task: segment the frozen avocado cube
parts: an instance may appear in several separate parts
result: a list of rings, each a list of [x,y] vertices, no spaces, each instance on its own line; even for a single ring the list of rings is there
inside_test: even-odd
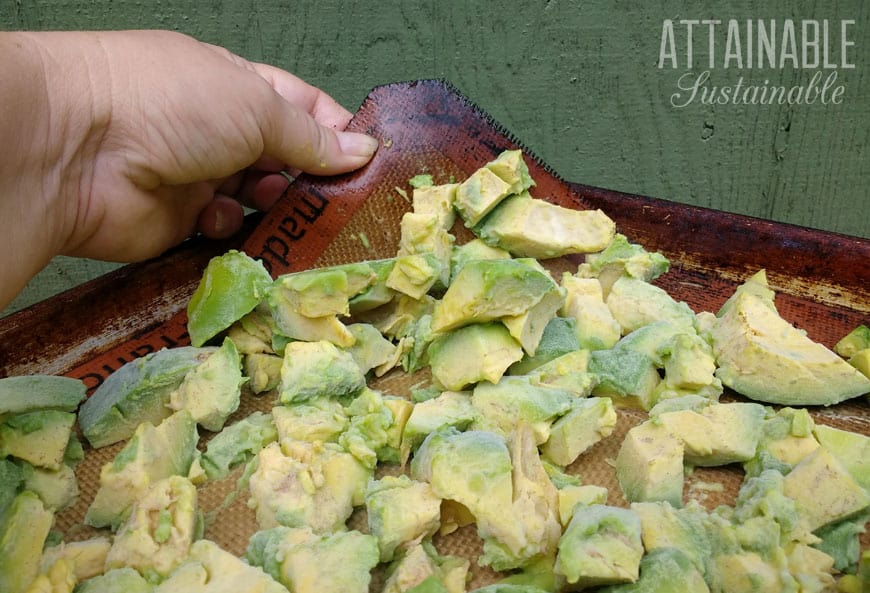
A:
[[[506,316],[501,319],[502,323],[507,327],[510,333],[521,345],[525,353],[531,356],[536,355],[545,330],[563,304],[564,300],[564,291],[554,284],[552,290],[547,293],[535,304],[526,311],[518,315]]]
[[[870,517],[870,511],[865,510],[857,515],[828,525],[817,530],[814,535],[822,540],[812,546],[832,558],[834,562],[834,568],[841,572],[854,574],[858,568],[861,555],[861,545],[860,536],[866,532],[866,524]]]
[[[616,461],[616,475],[627,502],[661,501],[668,502],[675,507],[682,506],[683,476],[683,445],[681,440],[676,437],[663,425],[650,420],[629,430],[619,451]]]
[[[623,334],[627,334],[644,326],[659,321],[667,321],[678,327],[690,330],[694,330],[695,314],[685,302],[675,300],[660,287],[639,279],[623,276],[614,282],[606,299],[606,304],[621,327]]]
[[[260,567],[295,593],[368,593],[372,569],[378,564],[379,554],[376,537],[355,531],[348,531],[319,535],[308,529],[300,528],[294,529],[279,528],[256,533],[252,538],[246,555],[250,563]]]
[[[440,301],[436,303],[432,320],[432,329],[439,332],[451,330],[467,324],[498,320],[504,317],[522,315],[552,291],[555,283],[546,271],[531,260],[512,260],[476,260],[467,262],[459,271]]]
[[[581,278],[566,272],[562,278],[562,286],[566,292],[565,300],[561,310],[561,315],[574,319],[576,323],[575,330],[580,347],[591,350],[610,349],[619,341],[621,334],[621,327],[605,303],[601,283],[597,278]]]
[[[465,243],[454,247],[451,256],[451,282],[464,264],[470,261],[480,260],[511,259],[511,254],[506,250],[490,246],[477,237]]]
[[[251,311],[261,302],[272,283],[271,277],[261,262],[234,249],[223,255],[211,259],[205,270],[198,286],[188,304],[188,332],[195,347],[202,345]]]
[[[395,262],[386,281],[386,287],[415,299],[420,299],[429,292],[439,279],[445,278],[449,271],[444,258],[434,252],[426,252],[400,255],[396,257]]]
[[[481,381],[498,382],[510,366],[521,359],[523,355],[521,346],[501,323],[477,323],[462,327],[434,340],[428,351],[428,357],[434,381],[443,388],[455,391],[461,390],[467,386]]]
[[[111,526],[114,530],[127,517],[134,502],[146,493],[151,484],[171,476],[187,476],[195,456],[198,436],[195,422],[189,412],[182,410],[171,415],[157,426],[143,422],[130,439],[112,461],[103,466],[100,473],[100,486],[85,516],[85,524],[95,527]]]
[[[602,210],[581,210],[563,207],[531,196],[526,192],[508,197],[500,202],[473,230],[476,235],[489,245],[503,249],[518,257],[531,257],[539,259],[548,259],[573,254],[598,252],[609,244],[615,232],[615,224]]]
[[[86,387],[81,380],[64,377],[45,375],[29,375],[0,378],[0,416],[8,414],[16,414],[50,409],[74,413],[79,405],[86,398]]]
[[[447,391],[434,398],[414,404],[409,417],[404,427],[402,448],[410,453],[417,448],[429,434],[443,427],[454,427],[460,430],[465,430],[474,420],[477,414],[468,393]]]
[[[612,349],[592,351],[589,363],[589,372],[596,376],[597,382],[593,390],[594,395],[613,398],[618,405],[638,407],[647,410],[654,404],[653,393],[660,381],[660,377],[652,360],[645,355],[635,351],[616,347]]]
[[[487,163],[485,167],[497,175],[497,176],[510,185],[510,193],[514,194],[524,191],[536,185],[530,174],[520,149],[502,151],[494,160]]]
[[[398,477],[385,476],[381,479],[369,482],[365,495],[369,532],[378,538],[381,562],[392,560],[397,551],[434,534],[440,526],[441,499],[434,494],[429,483],[415,481],[403,475]]]
[[[857,352],[848,359],[849,364],[855,368],[870,380],[870,348],[866,348]]]
[[[378,279],[375,270],[366,262],[359,262],[303,271],[283,275],[278,278],[271,289],[270,299],[279,300],[292,310],[305,317],[314,318],[335,315],[349,315],[349,300],[369,288]]]
[[[464,593],[466,589],[466,581],[468,574],[469,560],[452,556],[440,557],[432,545],[416,543],[387,568],[387,578],[381,593]]]
[[[641,540],[641,522],[632,510],[602,505],[592,505],[575,514],[560,539],[556,561],[556,573],[564,576],[570,588],[580,588],[619,583],[636,582],[639,577],[640,560],[643,555],[643,546]]]
[[[807,409],[798,409],[786,407],[775,412],[771,409],[764,421],[755,457],[743,465],[748,475],[757,475],[765,469],[775,469],[784,474],[788,473],[797,463],[819,448],[819,443],[813,435],[814,422]]]
[[[180,385],[170,395],[168,407],[176,411],[184,409],[188,410],[196,422],[206,429],[215,432],[221,429],[229,416],[239,408],[241,393],[241,386],[244,382],[241,370],[241,359],[238,351],[231,338],[225,338],[221,347],[211,354],[199,365],[189,371]]]
[[[716,543],[710,540],[717,530],[708,526],[716,523],[718,519],[710,514],[695,501],[691,501],[683,508],[676,508],[666,502],[635,502],[629,507],[640,517],[643,546],[649,552],[662,549],[678,549],[686,555],[697,570],[704,574],[712,551]]]
[[[713,349],[719,367],[717,373],[723,384],[752,399],[781,405],[829,405],[870,392],[870,380],[838,355],[812,339],[781,317],[775,307],[773,292],[768,289],[765,275],[759,272],[742,284],[721,308],[711,332]]]
[[[52,410],[41,410],[8,416],[0,421],[0,458],[11,456],[28,462],[36,466],[54,470],[61,468],[76,418],[74,413]]]
[[[454,201],[459,183],[449,183],[437,185],[428,185],[415,187],[412,193],[412,208],[414,213],[420,214],[436,220],[439,227],[445,230],[450,230],[453,226],[455,219]]]
[[[590,356],[590,351],[584,349],[571,352],[558,357],[536,368],[527,375],[534,383],[567,390],[577,397],[587,397],[592,391],[597,381],[596,377],[588,371],[588,364]]]
[[[165,578],[187,555],[194,540],[197,520],[197,498],[196,487],[185,477],[176,475],[154,482],[142,496],[134,502],[129,516],[115,535],[105,563],[107,569],[131,567],[143,574],[153,573]]]
[[[263,353],[251,353],[244,356],[243,371],[244,376],[248,378],[250,388],[253,393],[258,394],[275,389],[280,382],[280,371],[283,361],[282,356]]]
[[[171,394],[182,382],[187,374],[210,356],[216,349],[209,348],[181,347],[161,350],[127,363],[109,376],[81,406],[78,415],[79,426],[90,444],[95,448],[101,447],[130,438],[141,423],[146,422],[157,424],[173,413],[167,406]]]
[[[378,461],[379,452],[386,448],[389,437],[388,432],[394,421],[392,410],[386,406],[385,399],[382,394],[366,387],[358,397],[345,408],[350,420],[348,426],[339,437],[338,441],[341,446],[355,457],[366,467],[374,469]]]
[[[272,409],[273,418],[280,440],[290,439],[311,442],[336,442],[340,434],[346,430],[349,421],[347,413],[340,402],[325,398],[313,398],[305,402],[286,406],[277,406]]]
[[[646,251],[641,245],[630,243],[624,235],[617,233],[609,245],[601,252],[586,255],[586,262],[591,273],[595,277],[601,279],[602,283],[607,283],[608,289],[619,276],[627,276],[649,282],[668,271],[670,262],[660,253]]]
[[[328,315],[314,318],[304,316],[292,308],[286,300],[272,297],[276,293],[270,293],[269,304],[276,326],[272,341],[273,349],[279,353],[283,353],[287,342],[296,340],[309,342],[322,341],[328,341],[340,347],[351,347],[354,342],[354,337],[343,323],[339,320],[337,315]]]
[[[510,194],[512,189],[511,184],[505,181],[491,170],[485,167],[480,167],[458,186],[455,197],[454,206],[468,228],[477,224],[505,198]]]
[[[834,345],[834,351],[841,356],[848,359],[855,355],[859,351],[870,348],[870,327],[862,324],[856,327]]]
[[[577,484],[564,486],[558,490],[559,518],[561,524],[564,528],[569,524],[579,504],[580,513],[585,506],[596,504],[607,504],[608,492],[606,488],[594,485],[583,485]]]
[[[341,400],[347,400],[357,395],[365,386],[365,376],[351,354],[338,348],[327,340],[317,342],[292,342],[286,346],[281,372],[281,383],[279,387],[279,401],[283,404],[287,404],[305,401],[317,397],[329,397]]]
[[[364,323],[356,323],[348,326],[348,330],[354,335],[354,345],[347,349],[352,356],[364,374],[371,370],[384,364],[395,357],[396,345],[384,337],[377,328],[370,324]]]
[[[271,414],[265,414],[261,412],[254,412],[248,416],[226,427],[209,440],[207,447],[201,458],[201,464],[208,478],[213,480],[225,478],[233,468],[248,461],[266,445],[277,440],[278,434]]]
[[[80,491],[78,481],[74,469],[68,465],[62,463],[58,469],[47,469],[24,463],[21,467],[24,481],[21,489],[31,491],[37,494],[47,509],[53,512],[62,511],[73,505],[78,498]]]
[[[585,451],[593,445],[611,434],[616,425],[617,415],[610,398],[593,397],[574,400],[569,411],[553,423],[550,429],[549,439],[541,446],[541,452],[544,457],[559,465],[566,466],[572,463]]]
[[[368,262],[375,274],[376,278],[372,285],[360,293],[352,297],[349,301],[349,312],[354,316],[371,310],[386,304],[393,300],[397,293],[385,285],[386,281],[390,274],[395,263],[394,258],[380,260],[371,260]]]
[[[0,518],[0,591],[7,593],[25,593],[31,583],[39,573],[42,550],[54,521],[53,513],[46,509],[36,494],[28,491],[23,491],[14,498]]]
[[[702,575],[682,550],[674,548],[660,548],[645,555],[640,562],[640,577],[635,583],[609,586],[601,589],[601,593],[708,593],[709,589]]]
[[[401,235],[397,257],[420,254],[432,254],[437,261],[439,269],[438,283],[444,288],[449,282],[450,278],[451,259],[454,237],[440,223],[440,219],[429,214],[414,212],[408,212],[403,215],[400,224],[400,231]]]

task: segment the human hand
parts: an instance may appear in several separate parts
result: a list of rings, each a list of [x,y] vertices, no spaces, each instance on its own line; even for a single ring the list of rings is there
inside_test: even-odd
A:
[[[32,242],[37,252],[35,274],[55,253],[116,261],[135,261],[155,256],[197,231],[211,237],[225,237],[238,230],[242,222],[242,204],[266,210],[286,188],[287,180],[277,172],[287,168],[315,174],[336,174],[357,168],[369,161],[378,143],[368,136],[342,131],[352,115],[321,91],[280,69],[247,61],[219,47],[204,44],[186,36],[164,31],[0,33],[0,62],[32,65],[34,83],[28,85],[25,72],[19,82],[37,95],[17,113],[9,114],[16,96],[0,96],[8,107],[0,125],[23,143],[0,170],[0,194],[4,214],[2,226],[10,226],[6,253],[20,252],[23,240]],[[28,203],[9,204],[15,193],[29,195]]]

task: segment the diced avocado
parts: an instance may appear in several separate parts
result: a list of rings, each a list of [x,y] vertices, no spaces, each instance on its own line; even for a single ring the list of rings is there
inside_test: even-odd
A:
[[[784,478],[778,471],[771,469],[762,471],[758,476],[747,476],[740,488],[734,507],[733,517],[736,522],[747,525],[757,518],[771,519],[779,526],[775,536],[775,545],[780,545],[792,540],[809,541],[817,541],[800,521],[799,511],[794,500],[786,496]]]
[[[601,589],[599,593],[709,593],[710,589],[701,574],[684,552],[675,548],[660,548],[644,555],[640,562],[640,577],[635,583],[609,586]]]
[[[353,336],[344,324],[339,320],[337,315],[330,315],[313,318],[302,315],[296,311],[285,300],[271,297],[275,293],[270,293],[269,303],[276,326],[276,331],[273,337],[273,347],[278,345],[275,342],[279,335],[285,340],[296,340],[309,342],[322,341],[327,341],[344,348],[352,346],[354,342]],[[276,352],[281,352],[283,348],[274,347]]]
[[[783,571],[777,566],[765,560],[759,553],[749,551],[718,555],[714,558],[716,573],[719,577],[720,590],[738,593],[778,593],[789,590],[790,584],[793,588],[796,584],[787,570]]]
[[[391,463],[399,463],[403,462],[402,444],[405,427],[413,409],[414,404],[406,398],[398,396],[383,396],[384,406],[392,413],[392,420],[386,430],[386,444],[377,451],[379,461]]]
[[[346,411],[340,402],[323,397],[319,397],[288,406],[277,406],[271,410],[280,441],[286,439],[313,442],[337,442],[338,436],[347,428],[349,420]]]
[[[430,543],[415,544],[387,568],[387,578],[381,593],[465,593],[469,566],[469,560],[454,556],[440,556]]]
[[[437,262],[439,273],[437,281],[441,287],[446,287],[450,280],[451,259],[453,246],[455,239],[441,224],[440,218],[425,213],[407,212],[402,217],[400,224],[400,230],[401,236],[397,253],[397,263],[403,256],[412,255],[432,254]],[[416,293],[403,292],[419,299]],[[391,284],[392,277],[387,283],[394,289],[399,289]]]
[[[506,250],[490,246],[477,237],[465,243],[454,247],[451,256],[451,281],[466,262],[478,260],[488,260],[511,259],[511,254]]]
[[[412,208],[414,213],[420,214],[436,220],[439,227],[445,230],[449,230],[454,226],[455,216],[454,203],[457,189],[459,184],[453,183],[430,185],[415,187],[412,193]]]
[[[870,496],[849,474],[835,457],[824,448],[820,447],[797,464],[784,478],[784,494],[794,500],[800,513],[800,519],[810,532],[859,512],[870,506]]]
[[[510,185],[509,191],[513,194],[522,192],[536,185],[530,174],[523,157],[522,151],[518,149],[502,151],[494,160],[487,163],[485,167],[497,175],[497,176]]]
[[[528,376],[533,383],[566,390],[571,392],[577,397],[586,397],[591,393],[597,382],[596,376],[588,372],[588,365],[590,357],[590,352],[584,349],[567,353],[552,360],[532,370]]]
[[[269,296],[270,302],[278,302],[305,317],[312,318],[349,314],[349,300],[369,288],[378,279],[375,270],[365,261],[291,273],[280,276],[273,285]]]
[[[677,301],[661,288],[642,280],[626,276],[622,276],[614,282],[606,299],[606,304],[621,327],[623,334],[627,334],[644,326],[659,321],[668,321],[677,327],[694,330],[695,314],[685,302]]]
[[[448,427],[453,427],[459,430],[465,430],[474,420],[477,414],[468,393],[446,391],[434,398],[415,404],[405,425],[403,435],[402,449],[409,453],[417,448],[428,435],[441,428]]]
[[[570,411],[554,422],[550,429],[549,439],[541,447],[542,455],[556,464],[566,466],[572,463],[585,451],[593,445],[611,434],[616,425],[617,415],[610,398],[593,397],[573,400]]]
[[[0,458],[11,456],[28,462],[36,466],[58,471],[63,462],[76,418],[74,413],[48,409],[12,415],[0,420]]]
[[[592,350],[589,365],[589,372],[596,376],[597,382],[592,392],[594,395],[612,398],[617,405],[629,407],[637,407],[647,410],[654,404],[653,397],[654,391],[661,379],[651,358],[641,353],[619,347],[606,350]]]
[[[261,302],[272,283],[272,279],[262,263],[237,250],[231,250],[225,254],[212,258],[206,268],[197,288],[191,297],[187,307],[188,321],[188,331],[193,346],[201,346],[255,308]]]
[[[813,428],[813,434],[823,448],[828,450],[843,466],[847,470],[854,480],[860,484],[865,490],[870,491],[870,437],[865,435],[840,429],[825,425],[816,423]]]
[[[523,314],[553,290],[554,282],[547,272],[532,260],[476,260],[467,262],[459,271],[440,301],[436,302],[432,320],[432,329],[439,332],[451,330],[467,324],[498,320],[505,317]]]
[[[531,196],[526,192],[505,198],[473,229],[476,235],[489,245],[507,250],[515,256],[548,259],[570,254],[598,252],[609,244],[615,233],[615,223],[602,210],[581,210],[563,207]]]
[[[258,394],[276,389],[280,382],[280,371],[283,361],[282,357],[277,355],[262,353],[251,353],[244,356],[243,371],[243,375],[249,379],[249,386],[254,394]]]
[[[171,392],[181,384],[188,372],[200,364],[214,352],[214,348],[181,347],[161,350],[129,362],[110,375],[81,406],[78,415],[79,425],[85,437],[95,449],[130,438],[141,423],[146,422],[157,424],[173,413],[167,406]]]
[[[667,320],[655,322],[642,326],[628,334],[619,341],[619,348],[633,351],[644,354],[652,360],[657,367],[663,368],[667,357],[670,355],[672,345],[677,336],[686,335],[695,336],[693,329],[675,325]]]
[[[431,314],[424,314],[414,323],[408,333],[396,346],[396,355],[402,352],[401,361],[403,369],[408,373],[413,373],[429,365],[428,351],[431,344],[439,335],[431,330]],[[379,377],[387,369],[388,363],[376,369],[376,373]]]
[[[634,582],[638,580],[640,563],[643,552],[641,537],[641,524],[637,515],[629,509],[600,505],[590,505],[574,515],[559,542],[555,568],[557,573],[564,576],[570,589],[576,589],[609,584]]]
[[[0,591],[7,593],[24,593],[39,573],[42,550],[54,520],[53,513],[45,508],[37,495],[33,492],[23,491],[14,498],[0,518]]]
[[[564,302],[564,291],[554,283],[553,289],[546,294],[526,311],[518,315],[508,316],[503,317],[501,321],[508,329],[510,333],[521,345],[525,353],[531,356],[535,355],[547,326],[552,321]]]
[[[768,287],[763,269],[741,285],[719,311],[717,320],[711,332],[713,348],[719,368],[716,373],[725,385],[750,398],[764,402],[787,405],[829,405],[870,392],[870,380],[836,354],[819,343],[815,342],[780,316],[775,307],[773,293]]]
[[[806,409],[782,408],[776,412],[770,411],[762,426],[762,431],[755,457],[743,465],[748,475],[757,475],[764,469],[776,469],[784,474],[788,473],[794,465],[819,448],[819,443],[813,435],[814,422]]]
[[[221,347],[188,373],[180,385],[170,395],[168,407],[176,411],[183,409],[188,410],[196,422],[206,429],[215,432],[220,430],[230,415],[237,410],[240,403],[241,385],[245,382],[241,372],[241,361],[239,353],[231,339],[225,338]]]
[[[41,572],[45,573],[61,558],[71,563],[76,581],[83,581],[103,573],[105,568],[105,560],[111,547],[110,538],[98,536],[87,540],[64,543],[53,546],[46,547],[43,552],[41,562]]]
[[[111,462],[105,464],[100,471],[100,487],[85,516],[85,524],[95,527],[111,526],[114,530],[127,517],[134,502],[144,495],[151,484],[171,476],[187,476],[196,453],[198,436],[195,422],[189,412],[182,410],[171,415],[156,427],[149,423],[142,423],[130,439]]]
[[[259,529],[267,529],[281,525],[292,527],[310,527],[315,533],[326,533],[343,528],[355,505],[363,503],[365,486],[373,474],[352,455],[334,444],[287,441],[280,446],[276,443],[270,443],[257,454],[257,467],[250,479],[250,506],[255,509]]]
[[[557,465],[543,457],[542,456],[541,462],[547,475],[554,486],[559,490],[569,487],[579,486],[583,483],[579,476],[566,473],[565,469],[561,466]]]
[[[187,477],[175,475],[154,482],[141,498],[134,501],[129,517],[119,529],[106,558],[106,569],[131,567],[143,574],[155,573],[164,578],[184,560],[194,540],[197,517],[197,497],[196,488]]]
[[[395,356],[396,345],[384,338],[380,331],[371,324],[361,323],[348,325],[348,330],[354,335],[355,343],[348,350],[364,374],[371,370],[382,365]]]
[[[379,452],[386,448],[389,436],[388,431],[393,424],[394,418],[391,409],[386,406],[383,396],[380,392],[366,388],[345,408],[350,420],[347,428],[339,437],[338,442],[343,448],[354,456],[366,467],[373,470],[376,466],[379,458]]]
[[[696,569],[704,575],[714,544],[710,540],[711,533],[715,531],[706,526],[716,518],[712,517],[695,501],[689,501],[684,508],[676,508],[666,502],[633,502],[630,507],[638,516],[641,522],[641,531],[644,548],[649,552],[661,549],[678,549],[688,557]]]
[[[395,263],[395,258],[378,260],[370,260],[368,263],[376,275],[376,279],[373,284],[363,291],[349,300],[349,309],[352,317],[371,310],[391,302],[397,293],[386,285],[386,281],[390,274]]]
[[[626,276],[649,282],[668,271],[670,263],[661,253],[646,251],[641,245],[630,243],[624,235],[617,233],[609,245],[602,251],[598,253],[591,253],[586,256],[586,266],[590,275],[599,279],[603,286],[605,295],[608,294],[614,281],[621,276]]]
[[[382,562],[392,560],[397,551],[434,534],[440,526],[440,515],[441,499],[434,494],[431,487],[428,483],[412,480],[404,475],[396,477],[386,476],[381,479],[369,482],[365,495],[369,532],[377,538]]]
[[[273,354],[274,350],[272,342],[275,325],[268,308],[267,303],[263,303],[236,322],[227,330],[227,335],[234,343],[241,354]]]
[[[0,417],[9,414],[17,414],[49,409],[75,413],[77,407],[86,398],[86,386],[81,380],[65,377],[46,375],[30,375],[0,378]]]
[[[866,525],[870,517],[870,512],[866,511],[818,529],[814,534],[822,540],[812,546],[834,559],[834,567],[839,571],[853,574],[857,571],[861,555],[861,545],[860,536],[866,532]]]
[[[747,461],[755,455],[761,432],[766,410],[760,405],[751,403],[710,404],[698,410],[686,410],[667,412],[657,414],[658,421],[683,442],[685,463],[695,466],[714,466]]]
[[[562,315],[576,320],[576,333],[579,344],[583,349],[595,350],[612,348],[619,340],[621,335],[621,327],[605,303],[601,284],[597,278],[581,278],[566,272],[562,278],[562,285],[566,292],[565,302],[561,310]]]
[[[576,332],[576,322],[573,318],[559,317],[553,317],[547,322],[533,355],[527,353],[522,360],[510,366],[509,373],[514,375],[530,373],[542,365],[566,354],[580,350],[580,346]]]
[[[474,428],[484,430],[492,430],[508,436],[519,423],[529,426],[538,445],[548,441],[550,433],[550,426],[556,418],[568,412],[576,400],[573,394],[566,390],[544,386],[536,385],[526,376],[507,376],[497,383],[480,383],[474,388],[471,401],[476,413]]]
[[[578,505],[582,508],[588,505],[599,504],[607,504],[608,490],[602,486],[590,485],[573,485],[565,486],[558,489],[559,519],[562,526],[566,527],[570,522]]]
[[[386,282],[386,287],[415,299],[420,299],[429,292],[439,279],[444,278],[449,271],[445,271],[445,260],[432,252],[401,255],[397,256]]]
[[[165,580],[155,587],[153,593],[287,593],[287,589],[258,567],[250,565],[234,555],[222,549],[214,542],[207,540],[200,540],[192,544],[190,553],[181,565]]]
[[[22,465],[24,481],[21,489],[32,491],[38,495],[47,509],[53,512],[62,511],[73,505],[78,498],[80,492],[77,478],[74,469],[68,465],[62,463],[58,469],[47,469],[26,464]]]
[[[350,353],[341,350],[326,340],[317,342],[295,342],[288,344],[285,350],[281,373],[281,383],[279,387],[279,401],[284,404],[297,403],[317,397],[329,397],[341,400],[347,400],[357,395],[365,386],[365,376]]]
[[[856,327],[834,345],[834,352],[847,359],[851,358],[858,352],[865,349],[870,348],[870,327],[862,324]]]
[[[627,502],[665,501],[676,507],[682,506],[683,476],[683,445],[681,440],[676,437],[663,425],[649,420],[628,431],[616,459],[616,475]]]
[[[714,374],[716,366],[712,351],[708,343],[694,333],[682,333],[674,336],[667,346],[668,352],[664,362],[665,376],[670,384],[684,389],[696,389],[712,384],[715,380]]]
[[[209,480],[223,479],[228,476],[233,468],[248,461],[266,445],[277,440],[278,434],[271,414],[265,414],[257,411],[238,421],[226,427],[219,433],[209,440],[207,447],[201,458],[201,464]]]
[[[347,531],[319,535],[306,528],[291,529],[278,528],[256,533],[251,539],[246,556],[253,565],[262,567],[264,571],[295,593],[368,593],[372,569],[378,564],[379,554],[376,537],[355,531]]]
[[[848,360],[849,364],[855,368],[870,380],[870,348],[866,348],[857,352]]]
[[[420,299],[415,299],[399,292],[396,297],[385,305],[366,312],[356,317],[357,321],[371,323],[385,336],[391,338],[400,338],[411,334],[419,320],[426,315],[431,315],[434,307],[435,299],[428,295]]]
[[[521,359],[523,355],[522,348],[501,323],[477,323],[464,326],[436,339],[429,347],[428,354],[433,380],[440,386],[448,390],[459,391],[467,386],[481,381],[498,382],[510,366]]]
[[[512,186],[487,167],[480,167],[457,187],[454,204],[455,208],[463,220],[466,226],[470,228],[476,225],[505,198],[511,194]]]
[[[103,574],[94,577],[80,583],[75,590],[75,593],[153,593],[154,585],[148,581],[133,568],[120,568],[107,571]]]
[[[0,517],[2,517],[4,510],[14,499],[25,477],[25,471],[21,465],[9,459],[0,459]]]

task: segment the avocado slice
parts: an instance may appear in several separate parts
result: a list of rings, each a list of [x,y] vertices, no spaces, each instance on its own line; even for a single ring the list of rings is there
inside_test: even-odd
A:
[[[0,591],[7,593],[25,593],[34,579],[38,576],[43,547],[54,520],[53,513],[45,508],[42,502],[34,492],[23,491],[15,497],[0,518]]]
[[[434,381],[446,390],[458,391],[480,381],[498,382],[510,366],[522,358],[523,352],[520,345],[501,323],[476,323],[462,327],[436,339],[428,348],[428,357]]]
[[[0,458],[10,456],[24,460],[36,466],[54,470],[60,469],[72,434],[72,430],[76,417],[74,413],[52,410],[41,410],[8,416],[0,422]]]
[[[82,401],[86,399],[86,386],[81,380],[65,377],[46,375],[29,375],[0,378],[0,417],[9,414],[16,414],[50,409],[68,412],[74,412]]]

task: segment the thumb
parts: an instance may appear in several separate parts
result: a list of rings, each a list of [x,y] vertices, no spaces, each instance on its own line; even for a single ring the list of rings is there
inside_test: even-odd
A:
[[[263,135],[265,155],[279,160],[289,166],[316,175],[330,175],[354,170],[364,165],[370,160],[377,148],[378,142],[375,138],[361,133],[335,130],[321,125],[308,113],[283,99],[275,92],[269,108],[265,113],[266,119],[259,124]]]

